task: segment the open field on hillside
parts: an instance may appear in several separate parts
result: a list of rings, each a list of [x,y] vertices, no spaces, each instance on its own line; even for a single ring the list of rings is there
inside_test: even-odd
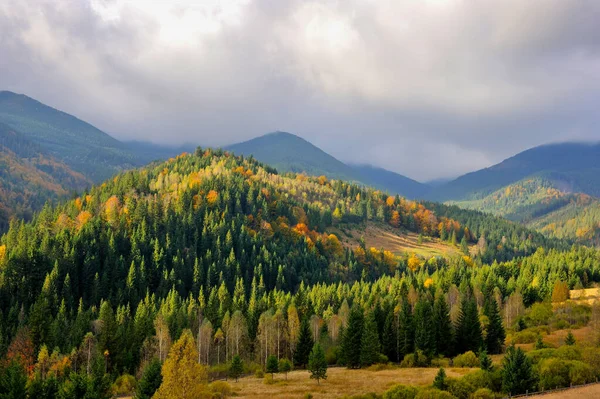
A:
[[[442,241],[436,238],[424,237],[422,243],[418,242],[418,234],[411,232],[402,232],[388,226],[371,223],[367,223],[364,229],[347,229],[342,231],[338,229],[333,230],[345,247],[355,247],[359,245],[360,238],[364,237],[367,248],[373,247],[378,249],[382,248],[392,252],[397,255],[403,255],[406,253],[415,253],[427,258],[434,256],[445,256],[460,255],[461,253],[459,248]]]
[[[345,395],[365,394],[370,392],[381,393],[397,384],[425,386],[431,384],[438,371],[436,368],[426,368],[398,369],[375,371],[371,371],[363,369],[353,370],[338,367],[328,369],[328,379],[318,385],[316,381],[309,378],[309,373],[304,370],[294,371],[288,374],[287,382],[283,374],[276,375],[275,383],[269,385],[264,383],[262,378],[250,377],[241,378],[238,383],[230,382],[238,398],[282,398],[297,399],[304,398],[305,393],[311,393],[315,399],[328,399],[339,398]],[[448,368],[446,373],[451,377],[461,377],[475,369]]]

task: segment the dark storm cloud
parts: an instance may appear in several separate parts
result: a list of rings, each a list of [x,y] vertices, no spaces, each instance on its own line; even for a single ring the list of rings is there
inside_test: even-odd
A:
[[[596,1],[529,0],[467,1],[379,1],[357,0],[335,1],[266,0],[210,1],[119,1],[103,0],[8,2],[0,3],[0,88],[20,92],[75,115],[120,138],[146,139],[162,143],[228,144],[275,130],[285,130],[301,135],[343,160],[373,163],[419,179],[455,175],[491,164],[528,147],[556,140],[599,140],[597,107],[600,90],[600,3]]]

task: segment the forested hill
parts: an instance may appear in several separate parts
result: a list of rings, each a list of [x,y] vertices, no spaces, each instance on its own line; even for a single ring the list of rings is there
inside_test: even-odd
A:
[[[107,398],[107,385],[122,373],[142,372],[154,357],[164,363],[172,338],[191,336],[198,346],[195,358],[205,365],[222,362],[220,346],[225,341],[227,361],[235,353],[264,365],[269,354],[288,354],[299,367],[306,365],[312,342],[308,320],[321,327],[327,319],[330,340],[322,342],[340,354],[339,362],[353,367],[377,362],[378,341],[389,358],[397,360],[416,349],[450,356],[483,346],[475,298],[486,298],[485,314],[495,321],[486,330],[503,329],[493,292],[503,300],[512,297],[528,306],[549,296],[557,279],[584,286],[600,279],[596,251],[575,247],[568,255],[550,248],[565,245],[520,226],[472,211],[442,206],[434,208],[347,182],[293,174],[282,175],[253,159],[234,156],[230,152],[197,149],[195,154],[187,154],[137,170],[124,172],[63,205],[44,208],[30,223],[12,223],[0,244],[0,356],[31,371],[32,383],[47,384],[46,375],[54,376],[51,382],[68,391],[73,385]],[[423,258],[413,254],[395,254],[383,248],[367,248],[363,242],[353,248],[343,246],[330,227],[363,226],[366,221],[388,225],[400,233],[406,230],[443,239],[464,249],[464,254],[447,259],[440,257]],[[365,313],[364,331],[375,346],[369,358],[350,356],[352,344],[338,334],[340,327]],[[448,336],[423,338],[433,327],[434,297]],[[485,342],[491,353],[502,351],[502,334]],[[415,324],[394,324],[396,305],[401,304],[402,320],[412,319],[414,306]],[[450,312],[458,315],[459,308],[469,312],[468,318],[451,325]],[[478,330],[479,339],[466,339],[465,328]],[[400,349],[392,343],[400,333],[407,334]],[[470,254],[468,244],[478,243],[478,248]],[[491,260],[491,265],[481,265],[482,258]],[[457,341],[449,340],[455,327]],[[506,264],[492,261],[514,259]],[[50,357],[48,348],[56,348]]]
[[[30,141],[21,134],[8,126],[0,123],[0,231],[6,231],[10,218],[14,216],[20,218],[29,219],[35,211],[40,210],[47,200],[60,200],[65,199],[73,192],[82,190],[92,183],[82,175],[74,171]]]

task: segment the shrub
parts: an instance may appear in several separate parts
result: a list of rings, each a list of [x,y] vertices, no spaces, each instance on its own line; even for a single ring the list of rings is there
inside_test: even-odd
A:
[[[413,386],[397,385],[387,390],[383,395],[383,399],[414,399],[418,393],[419,389]]]
[[[534,350],[527,353],[527,356],[531,359],[534,364],[537,364],[542,360],[554,357],[556,357],[555,354],[556,350],[554,349],[549,348],[547,349]]]
[[[510,341],[516,344],[526,344],[533,343],[537,340],[538,334],[535,332],[531,330],[528,329],[523,331],[517,332],[511,337]]]
[[[415,353],[407,354],[401,363],[401,367],[409,368],[416,367],[427,367],[429,364],[429,359],[422,351],[418,350]]]
[[[457,356],[453,360],[453,367],[479,367],[479,360],[473,351],[469,351],[465,353]]]
[[[264,378],[264,371],[261,369],[257,369],[255,372],[255,377],[261,379],[259,378]]]
[[[226,382],[224,381],[214,381],[216,382],[212,382],[209,386],[209,388],[213,393],[214,397],[217,399],[223,399],[228,397],[232,395],[232,389],[230,385]]]
[[[431,360],[431,366],[439,368],[440,367],[448,368],[450,363],[450,362],[448,358],[435,358]]]
[[[539,363],[539,387],[545,390],[568,386],[570,381],[569,372],[569,368],[565,360],[555,358],[545,359]]]
[[[550,319],[553,315],[552,306],[546,303],[538,303],[533,304],[530,309],[528,316],[533,325],[539,326],[540,325],[546,325]]]
[[[122,374],[124,375],[119,376],[113,384],[111,390],[114,396],[121,396],[130,395],[134,393],[136,386],[136,379],[132,375],[126,374]]]
[[[263,379],[263,383],[266,385],[272,385],[276,382],[272,375],[265,375]]]
[[[589,365],[580,361],[569,361],[569,375],[570,383],[574,385],[579,385],[594,381],[596,377],[593,368]]]
[[[313,395],[310,393],[306,393],[305,392],[304,399],[313,399]]]
[[[334,365],[338,363],[338,359],[339,347],[335,346],[337,347],[332,347],[328,348],[325,354],[325,356],[326,360],[329,365]]]
[[[474,392],[471,398],[474,399],[494,399],[495,397],[494,392],[487,388],[481,388]]]
[[[565,345],[567,346],[562,346],[555,350],[555,356],[561,359],[570,360],[582,360],[582,352],[580,348],[573,346]]]
[[[463,378],[457,379],[451,378],[447,379],[448,388],[447,390],[455,397],[459,399],[469,399],[470,395],[475,392],[476,388],[471,384]]]
[[[582,354],[582,359],[585,363],[589,364],[593,371],[596,376],[600,377],[600,348],[593,348],[589,347]]]
[[[418,393],[415,397],[415,399],[455,399],[457,398],[450,393],[445,391],[436,390],[438,389],[429,388],[429,389],[422,390],[418,392]]]
[[[465,375],[462,379],[469,384],[472,385],[475,390],[483,388],[493,389],[494,387],[493,374],[490,372],[482,370],[478,370],[476,371]]]

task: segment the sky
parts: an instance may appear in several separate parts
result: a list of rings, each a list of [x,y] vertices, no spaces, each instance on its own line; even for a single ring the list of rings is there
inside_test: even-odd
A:
[[[188,143],[214,147],[242,141],[273,131],[286,131],[299,135],[343,161],[377,165],[422,181],[453,176],[492,165],[524,149],[550,142],[600,140],[600,1],[594,0],[331,0],[58,0],[0,1],[0,89],[21,93],[76,116],[123,140],[143,140],[172,145]]]

